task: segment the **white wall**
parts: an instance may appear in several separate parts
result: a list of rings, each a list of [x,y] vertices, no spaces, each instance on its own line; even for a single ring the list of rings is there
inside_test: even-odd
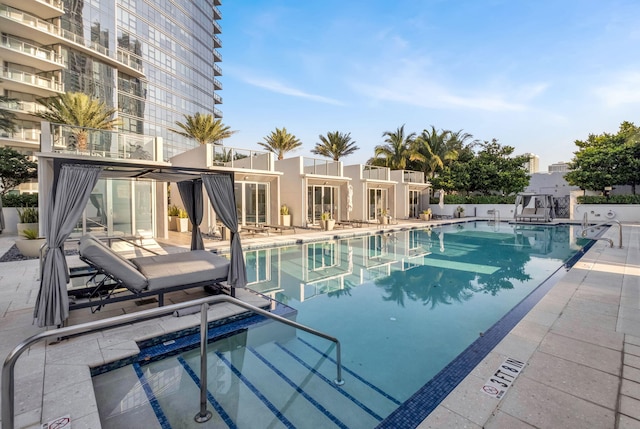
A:
[[[525,188],[525,192],[542,193],[550,194],[557,198],[568,196],[573,190],[579,190],[578,187],[569,185],[567,181],[563,178],[566,173],[562,172],[555,172],[551,173],[536,173],[531,175],[529,185]]]

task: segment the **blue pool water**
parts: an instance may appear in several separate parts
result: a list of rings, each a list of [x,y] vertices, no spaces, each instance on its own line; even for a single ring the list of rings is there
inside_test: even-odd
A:
[[[337,337],[342,342],[342,362],[347,371],[345,388],[326,387],[335,376],[335,368],[329,358],[336,355],[328,342],[298,331],[274,339],[269,325],[257,328],[243,327],[237,335],[225,334],[224,338],[210,346],[210,365],[214,375],[209,387],[218,425],[226,427],[376,427],[403,402],[413,397],[435,376],[448,378],[440,372],[542,283],[564,266],[588,241],[575,239],[570,226],[489,225],[485,221],[445,226],[428,230],[414,230],[245,252],[250,288],[296,309],[298,322]],[[177,357],[134,368],[141,382],[154,374],[168,372],[178,385],[167,390],[168,381],[163,381],[164,389],[156,395],[154,413],[161,423],[157,407],[166,421],[158,427],[191,427],[184,421],[176,418],[180,408],[168,392],[176,390],[183,399],[197,394],[198,351],[188,351]]]

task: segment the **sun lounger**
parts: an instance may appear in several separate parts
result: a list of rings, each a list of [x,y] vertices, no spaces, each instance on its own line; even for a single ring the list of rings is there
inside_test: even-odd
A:
[[[292,230],[295,235],[295,226],[276,225],[272,224],[264,224],[264,227],[268,229],[269,231],[272,230],[281,234],[283,234],[285,230],[286,231]]]
[[[524,208],[521,214],[515,216],[516,221],[525,221],[527,218],[529,222],[533,222],[535,220],[542,220],[547,221],[546,216],[544,208]]]
[[[98,239],[90,235],[85,235],[79,240],[79,258],[97,271],[91,280],[95,285],[89,297],[89,302],[71,304],[70,309],[90,307],[98,306],[91,311],[97,311],[107,303],[158,295],[159,306],[164,305],[164,293],[190,288],[208,286],[222,286],[221,282],[226,281],[230,262],[225,258],[204,250],[199,250],[180,253],[139,257],[128,260],[120,256]],[[115,289],[127,288],[132,294],[121,296],[113,296]],[[231,287],[230,293],[233,297],[236,293]],[[99,276],[103,276],[102,280],[96,281]]]

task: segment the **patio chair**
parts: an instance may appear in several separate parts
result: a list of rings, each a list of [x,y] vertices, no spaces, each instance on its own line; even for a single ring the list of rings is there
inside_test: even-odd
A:
[[[129,260],[122,257],[94,236],[88,234],[81,238],[79,244],[79,258],[97,271],[87,283],[93,285],[88,302],[70,304],[69,309],[92,307],[92,312],[97,311],[108,303],[157,295],[159,306],[164,306],[164,293],[197,287],[213,286],[223,288],[222,282],[227,280],[230,261],[223,257],[204,250],[200,250],[178,253],[139,257]],[[115,290],[125,288],[131,292],[123,296],[114,296]],[[230,287],[230,295],[235,297],[235,291]]]

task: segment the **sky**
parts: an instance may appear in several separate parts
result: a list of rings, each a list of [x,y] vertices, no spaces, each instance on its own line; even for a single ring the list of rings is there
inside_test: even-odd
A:
[[[500,144],[515,147],[514,155],[530,152],[540,156],[540,171],[547,171],[548,164],[571,160],[576,149],[575,140],[585,140],[590,134],[615,133],[623,120],[640,124],[640,25],[640,1],[632,0],[355,0],[225,0],[221,6],[222,72],[223,122],[238,133],[224,141],[225,146],[259,149],[258,143],[277,128],[284,127],[304,144],[286,156],[309,156],[320,136],[335,131],[349,133],[360,149],[342,160],[345,165],[364,163],[374,155],[374,147],[385,143],[382,134],[405,125],[405,131],[420,133],[425,129],[461,130],[484,142],[496,138]]]

